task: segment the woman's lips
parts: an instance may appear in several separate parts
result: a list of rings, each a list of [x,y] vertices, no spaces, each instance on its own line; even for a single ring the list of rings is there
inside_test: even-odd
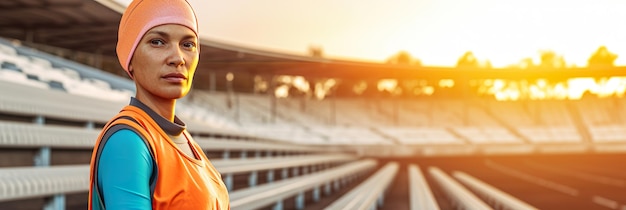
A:
[[[168,82],[175,83],[181,83],[187,79],[185,75],[180,73],[171,73],[163,76],[162,78]]]

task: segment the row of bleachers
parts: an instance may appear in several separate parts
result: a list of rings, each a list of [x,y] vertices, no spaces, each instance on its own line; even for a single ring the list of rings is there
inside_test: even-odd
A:
[[[197,90],[194,94],[199,103],[205,103],[208,110],[220,113],[225,113],[233,120],[238,120],[240,125],[269,124],[295,124],[306,126],[313,124],[364,127],[392,126],[413,127],[466,126],[471,125],[494,126],[499,124],[482,108],[463,104],[463,101],[456,100],[440,101],[413,101],[409,100],[389,101],[371,101],[363,99],[330,99],[319,101],[314,99],[292,98],[286,98],[276,99],[275,107],[276,111],[275,120],[271,122],[272,116],[271,99],[266,95],[240,94],[231,97],[228,93],[203,91]],[[224,101],[232,100],[237,97],[239,98],[239,106],[234,102],[229,106]],[[235,115],[235,110],[239,111],[239,119]]]
[[[622,107],[626,104],[625,99],[621,98],[584,98],[580,100],[572,102],[575,106],[580,114],[585,124],[590,125],[603,125],[622,124],[626,123],[626,111],[622,111]]]
[[[334,102],[328,102],[330,103],[334,103],[334,109],[333,111],[335,120],[337,125],[350,126],[375,127],[381,125],[391,125],[393,122],[393,113],[392,109],[385,109],[390,106],[385,106],[385,104],[390,105],[390,103],[383,101],[373,101],[354,99],[334,99]]]
[[[95,122],[100,123],[105,122],[117,113],[122,106],[128,102],[110,101],[69,94],[65,92],[57,91],[18,84],[5,81],[0,81],[0,91],[3,96],[0,100],[0,111],[8,114],[37,117],[42,116],[73,121]]]
[[[385,193],[389,189],[391,184],[398,172],[399,168],[399,164],[395,162],[389,162],[366,180],[324,209],[331,210],[354,209],[376,209],[382,206],[384,201]]]
[[[400,125],[407,126],[449,127],[468,126],[498,126],[499,124],[484,108],[475,103],[461,100],[444,99],[438,100],[426,100],[422,101],[418,100],[405,100],[398,100],[399,105],[394,105],[400,107],[398,113],[400,117],[398,120]]]
[[[409,114],[407,109],[399,113],[399,124],[391,122],[391,117],[386,115],[384,120],[380,114],[371,114],[367,107],[375,109],[376,105],[367,105],[363,99],[341,99],[322,101],[308,101],[306,105],[301,105],[303,99],[279,99],[276,104],[276,115],[271,117],[271,100],[265,95],[240,94],[241,101],[252,102],[246,105],[240,104],[240,119],[245,115],[255,119],[237,122],[234,117],[222,116],[224,121],[230,121],[232,125],[238,125],[241,130],[247,130],[257,134],[284,140],[291,140],[298,143],[325,144],[343,144],[347,142],[369,144],[378,142],[408,144],[445,144],[466,143],[475,144],[542,143],[578,143],[585,142],[581,131],[574,124],[569,107],[565,102],[551,101],[499,102],[493,101],[463,109],[465,103],[449,101],[441,102],[461,114],[443,116],[435,120],[431,117],[438,116],[438,112],[444,112],[443,107],[431,110],[427,107],[437,107],[436,102],[402,101],[403,106],[409,105],[420,108],[413,110],[417,113]],[[590,141],[626,141],[620,130],[607,134],[595,131],[594,124],[590,124],[583,129],[588,129],[591,135]],[[225,97],[225,92],[205,93],[205,101],[216,103]],[[609,98],[589,101],[585,109],[600,109],[604,106],[596,106],[592,104],[613,103]],[[331,137],[340,129],[345,130],[346,136],[356,132],[360,136],[348,137]],[[491,117],[492,114],[509,124],[508,126],[502,125]],[[470,127],[461,122],[464,115],[472,122]],[[406,118],[425,123],[403,124]],[[582,101],[576,101],[572,104],[577,108]],[[368,131],[372,129],[384,133],[384,135]],[[612,123],[604,126],[617,126],[621,124]],[[335,103],[335,110],[331,111],[331,103]],[[437,126],[427,126],[438,120]],[[480,110],[483,105],[491,111]],[[473,114],[462,114],[464,109]],[[245,114],[245,112],[263,113],[261,114]],[[325,127],[335,127],[338,129],[329,129]],[[270,118],[275,118],[274,122],[270,122]],[[215,115],[220,114],[208,110]],[[450,122],[445,124],[447,118]]]
[[[336,99],[305,104],[301,105],[303,99],[279,99],[276,105],[280,113],[275,116],[276,121],[258,120],[272,118],[269,98],[264,95],[241,94],[241,107],[232,109],[239,109],[240,116],[256,116],[256,120],[241,120],[236,123],[255,134],[286,140],[291,140],[298,143],[322,144],[375,144],[379,143],[422,144],[452,144],[461,143],[484,144],[584,142],[581,132],[574,126],[566,105],[555,101],[501,102],[492,102],[475,105],[466,105],[458,101],[449,100],[435,101],[403,101],[369,104],[364,99]],[[209,101],[213,104],[224,98],[225,93],[202,93],[203,101]],[[387,114],[397,112],[398,117],[397,122],[389,122],[395,120]],[[371,114],[380,109],[386,114]],[[498,118],[508,124],[503,125],[494,118]],[[395,111],[391,110],[397,105],[402,108]],[[343,137],[336,137],[328,134],[339,134]],[[359,136],[351,136],[352,132]],[[410,111],[411,106],[417,107]],[[308,120],[308,124],[302,123]]]
[[[529,110],[527,103],[518,102],[514,101],[503,101],[499,102],[494,102],[488,103],[488,107],[492,110],[492,112],[508,122],[515,122],[516,125],[523,125],[528,126],[536,124],[539,120],[537,119],[537,115],[533,112]]]
[[[324,144],[331,143],[322,136],[318,134],[308,131],[301,127],[292,125],[258,125],[254,126],[246,126],[245,131],[254,135],[286,142],[291,142],[301,144]]]
[[[603,143],[614,142],[623,142],[626,138],[626,124],[615,124],[613,125],[595,125],[589,126],[589,131],[593,138],[595,142]]]
[[[210,113],[222,117],[231,122],[233,122],[234,117],[232,108],[228,107],[227,100],[227,94],[220,92],[214,92],[199,90],[191,90],[189,94],[186,98],[187,102],[191,105],[196,106],[205,110]]]
[[[57,91],[8,82],[0,80],[0,91],[3,97],[0,98],[0,112],[9,115],[21,116],[23,118],[31,117],[30,121],[40,120],[41,121],[52,120],[71,121],[75,124],[83,124],[85,127],[102,125],[115,115],[129,101],[113,101],[87,97],[78,95],[73,95],[66,92]],[[237,128],[220,122],[213,118],[202,117],[201,112],[189,113],[196,110],[181,103],[177,109],[185,119],[190,132],[201,132],[210,128],[214,128],[214,132],[232,133],[237,131]]]
[[[47,83],[32,79],[29,79],[27,75],[22,73],[22,72],[11,69],[10,65],[3,61],[2,65],[2,69],[0,69],[0,79],[4,81],[31,86],[36,87],[43,89],[49,89],[50,85]]]
[[[404,107],[412,106],[417,113],[409,114],[407,109],[400,113],[400,119],[410,119],[426,121],[417,126],[401,124],[396,126],[387,119],[373,118],[367,107],[372,108],[378,105],[368,105],[361,99],[338,99],[334,101],[315,101],[316,106],[310,104],[300,105],[302,99],[280,99],[277,105],[277,114],[275,123],[258,120],[249,120],[242,126],[254,133],[261,135],[267,133],[279,139],[303,143],[343,144],[347,142],[367,144],[383,142],[385,144],[396,141],[402,144],[450,144],[461,143],[484,144],[531,143],[579,143],[584,141],[582,136],[571,121],[566,104],[552,101],[504,102],[491,102],[487,104],[491,111],[506,122],[510,123],[519,134],[513,133],[490,118],[488,113],[480,110],[479,106],[471,106],[464,108],[464,103],[451,101],[442,102],[447,108],[451,108],[462,114],[452,115],[445,115],[437,120],[428,119],[434,116],[438,116],[437,110],[443,112],[445,108],[437,108],[429,111],[427,107],[435,107],[434,102],[420,102],[402,101]],[[239,111],[243,112],[247,110],[257,110],[251,112],[270,112],[270,101],[266,95],[251,95],[239,96],[252,103]],[[604,137],[596,132],[592,132],[592,137],[598,136],[598,141],[609,138],[626,140],[619,134],[606,134],[611,137]],[[224,93],[204,94],[205,100],[216,104],[215,98],[223,98]],[[330,103],[335,103],[335,125],[326,126],[331,116]],[[475,126],[463,126],[462,109],[467,109],[470,114],[465,115]],[[383,136],[368,131],[368,127],[384,132]],[[344,137],[332,137],[338,133],[334,130],[342,130]],[[439,126],[424,126],[436,121],[441,121]],[[543,120],[550,118],[564,118],[569,120]],[[264,118],[271,118],[271,113],[265,113]],[[302,125],[307,119],[310,124]],[[445,124],[446,119],[453,122]],[[287,120],[282,116],[291,116]],[[350,132],[359,136],[351,136]],[[307,115],[316,111],[314,115]],[[338,127],[330,129],[325,127]]]
[[[521,127],[517,128],[520,132],[524,136],[533,143],[541,144],[542,143],[571,143],[582,142],[582,136],[578,132],[575,127],[571,126],[550,126],[546,127]]]
[[[577,142],[584,141],[581,133],[575,125],[571,107],[581,114],[585,125],[621,125],[624,112],[616,110],[624,99],[601,99],[574,101],[478,101],[474,103],[466,103],[461,100],[393,100],[381,102],[369,102],[364,99],[349,98],[320,101],[296,98],[290,99],[277,99],[276,109],[278,113],[272,117],[271,100],[265,95],[240,94],[240,108],[233,107],[229,110],[239,109],[239,125],[244,126],[268,126],[295,125],[306,134],[311,132],[307,128],[338,126],[344,129],[348,127],[378,128],[397,127],[407,127],[413,129],[428,128],[450,128],[466,138],[462,138],[474,143],[539,142]],[[225,93],[204,93],[205,101],[212,101],[212,104],[223,103],[223,99],[227,97]],[[450,132],[443,129],[445,134]],[[234,116],[229,120],[236,120]],[[516,132],[509,132],[512,128]]]
[[[361,127],[322,126],[312,126],[306,129],[298,126],[288,125],[270,125],[266,126],[247,126],[245,131],[253,135],[282,141],[308,145],[392,145],[394,141],[382,135],[369,128]]]
[[[464,144],[464,142],[449,132],[445,128],[439,127],[383,127],[378,129],[379,131],[384,133],[387,135],[392,137],[397,140],[402,144],[409,145],[447,145]]]
[[[312,131],[324,136],[331,144],[342,145],[387,145],[393,144],[393,141],[380,135],[371,129],[366,127],[353,127],[331,126],[319,126],[315,127],[310,127]]]
[[[524,142],[520,138],[514,135],[503,127],[497,127],[493,126],[489,127],[471,127],[453,127],[454,130],[472,143],[475,144],[519,144]]]
[[[574,125],[566,104],[558,101],[492,102],[477,105],[465,105],[460,100],[422,101],[415,101],[403,100],[368,104],[364,99],[335,99],[324,101],[308,101],[302,106],[302,99],[279,99],[276,105],[279,112],[275,117],[275,122],[268,122],[271,117],[270,99],[264,95],[251,95],[239,94],[245,101],[251,103],[242,103],[239,109],[241,116],[256,116],[257,120],[239,121],[241,126],[266,127],[278,127],[290,125],[288,131],[278,131],[281,129],[268,129],[289,138],[302,139],[309,135],[313,139],[308,142],[340,143],[316,134],[315,129],[320,128],[337,126],[342,129],[354,129],[349,127],[374,128],[383,131],[389,128],[405,127],[417,133],[413,136],[407,135],[400,138],[391,132],[390,136],[400,142],[412,142],[403,138],[415,139],[419,138],[421,142],[437,141],[442,142],[453,142],[466,140],[471,143],[482,144],[499,143],[548,142],[579,142],[583,141],[581,134]],[[226,97],[224,93],[215,92],[210,94],[204,93],[205,101],[210,101],[214,104]],[[433,129],[443,134],[439,140],[428,137],[419,133],[422,128]],[[509,130],[506,125],[502,125],[493,118],[492,114],[511,125],[521,136]],[[391,116],[395,111],[398,116],[397,123]],[[454,135],[445,127],[455,131],[460,137]],[[308,125],[303,125],[303,121],[308,121]],[[394,105],[399,110],[393,111]],[[254,114],[245,112],[261,113]],[[274,133],[270,135],[279,135]]]
[[[226,129],[233,130],[238,130],[239,126],[234,123],[230,120],[213,112],[208,111],[205,107],[202,107],[195,104],[189,103],[177,103],[177,115],[182,118],[196,121],[205,123],[210,125],[210,127]]]
[[[49,125],[43,126],[32,123],[28,123],[8,121],[0,121],[0,144],[4,147],[27,148],[46,146],[51,146],[67,148],[92,148],[99,133],[99,130],[93,129],[71,127],[69,126]]]
[[[536,101],[535,103],[531,103],[535,106],[535,112],[539,112],[541,117],[541,123],[548,125],[574,125],[574,120],[570,114],[568,110],[567,104],[562,101],[558,101],[554,100],[552,101]]]
[[[499,117],[508,122],[513,123],[517,126],[567,126],[574,125],[566,106],[566,101],[489,101],[487,104],[488,108],[494,112]]]
[[[83,78],[76,70],[67,68],[55,67],[49,60],[32,55],[22,55],[12,46],[4,44],[0,41],[0,68],[0,74],[2,79],[6,81],[29,85],[45,89],[53,89],[67,92],[73,94],[114,101],[125,100],[132,94],[129,90],[113,89],[107,82],[93,78]]]

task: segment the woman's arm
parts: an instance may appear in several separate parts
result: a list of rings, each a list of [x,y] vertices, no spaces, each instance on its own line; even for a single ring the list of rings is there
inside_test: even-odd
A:
[[[107,210],[128,209],[151,209],[150,177],[153,172],[153,160],[147,146],[138,134],[128,129],[122,129],[114,133],[105,144],[100,156],[98,168],[98,185],[101,190],[103,196],[104,204]]]

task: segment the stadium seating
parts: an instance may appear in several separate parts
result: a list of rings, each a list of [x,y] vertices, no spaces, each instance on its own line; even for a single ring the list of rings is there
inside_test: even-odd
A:
[[[393,143],[393,142],[383,136],[380,135],[371,129],[367,127],[354,127],[332,126],[318,126],[314,127],[311,127],[312,132],[318,133],[318,135],[322,135],[326,139],[328,143],[336,145],[389,145]]]
[[[65,165],[63,166],[37,167],[0,167],[0,202],[8,200],[25,198],[87,191],[89,184],[89,165]],[[226,178],[225,182],[232,191],[232,174],[253,174],[248,178],[249,184],[248,188],[256,186],[257,172],[278,169],[283,169],[322,165],[332,163],[342,164],[346,162],[352,162],[356,160],[355,156],[341,155],[318,155],[314,156],[305,156],[274,158],[240,159],[220,159],[211,161],[214,165]],[[297,173],[292,173],[293,177],[304,176],[315,171],[311,171],[303,170],[302,174]],[[284,175],[281,180],[289,180]],[[274,180],[267,180],[268,183]]]
[[[431,190],[423,175],[419,166],[415,164],[411,164],[408,166],[409,180],[409,184],[410,210],[438,210],[440,209],[435,199],[434,198]]]
[[[542,143],[578,143],[582,142],[582,137],[574,127],[568,126],[545,126],[541,127],[520,127],[517,129],[533,143],[541,144]]]
[[[480,196],[483,196],[487,202],[490,202],[492,206],[497,206],[501,208],[508,209],[530,210],[534,210],[538,209],[528,204],[485,183],[463,172],[456,171],[452,173],[453,177],[454,177],[462,183]]]
[[[615,98],[584,98],[580,100],[571,103],[577,108],[576,111],[580,113],[585,124],[592,125],[605,125],[625,123],[624,122],[626,114],[621,108],[623,103],[623,99]]]
[[[428,172],[433,178],[437,184],[441,187],[449,198],[453,200],[454,207],[461,209],[493,209],[477,197],[462,185],[453,179],[440,169],[436,167],[429,167]]]
[[[40,148],[45,147],[64,148],[87,149],[92,149],[99,132],[98,130],[65,126],[48,125],[44,126],[31,123],[12,122],[6,121],[0,121],[0,146],[4,148]]]
[[[598,143],[607,143],[626,142],[626,136],[626,124],[614,124],[612,125],[595,125],[589,126],[589,131],[592,136],[594,141]]]
[[[394,162],[390,162],[356,187],[328,206],[324,209],[331,210],[354,209],[376,209],[382,205],[384,200],[384,195],[390,184],[398,171],[398,164]]]
[[[409,127],[405,126],[401,127],[395,126],[397,127],[386,126],[388,127],[381,127],[376,129],[398,141],[402,144],[409,145],[445,145],[464,144],[464,141],[455,136],[444,128],[440,127]]]
[[[519,144],[524,142],[520,138],[514,135],[504,128],[500,127],[471,127],[454,127],[453,129],[462,136],[467,139],[473,144]]]
[[[79,165],[77,166],[65,166],[43,167],[0,167],[0,202],[10,200],[34,197],[41,197],[68,193],[79,192],[88,190],[89,184],[89,165]]]
[[[330,169],[315,173],[285,180],[278,181],[271,184],[260,185],[256,187],[243,189],[230,193],[231,203],[232,210],[241,209],[256,209],[271,206],[275,209],[283,209],[285,200],[295,196],[295,205],[298,210],[304,208],[304,195],[305,191],[312,190],[314,195],[320,195],[322,189],[325,193],[338,188],[350,180],[354,180],[356,176],[362,176],[367,172],[373,170],[377,163],[375,160],[362,160],[356,162],[350,163]]]
[[[101,123],[105,122],[118,112],[125,102],[115,102],[96,99],[90,99],[83,96],[70,95],[64,92],[27,86],[4,81],[0,81],[0,91],[3,96],[0,100],[0,111],[18,115],[35,116],[41,116],[72,121],[95,122]]]
[[[592,140],[620,142],[626,140],[620,131],[611,132],[608,127],[619,126],[625,123],[619,120],[596,120],[592,122],[605,122],[604,124],[590,123],[587,115],[593,116],[595,112],[606,112],[597,110],[613,109],[609,104],[598,107],[593,106],[594,101],[566,103],[551,100],[541,101],[509,102],[511,101],[498,102],[494,101],[480,102],[465,105],[459,100],[419,101],[401,100],[397,102],[379,102],[368,104],[362,99],[333,99],[336,101],[308,101],[304,109],[300,104],[303,99],[293,98],[284,98],[277,101],[280,113],[275,116],[276,121],[270,122],[271,116],[270,100],[264,95],[239,94],[243,101],[239,116],[247,120],[240,120],[234,123],[257,135],[298,143],[313,144],[333,144],[337,145],[354,144],[369,144],[444,145],[469,144],[485,145],[500,144],[530,144],[579,143],[587,141],[584,132],[588,129]],[[223,100],[229,97],[225,93],[196,91],[197,95],[202,96],[204,103],[222,105],[214,110],[227,110],[227,115],[234,116],[235,107],[227,108]],[[598,100],[600,104],[621,103],[612,99]],[[579,122],[572,112],[577,110],[581,112],[583,121]],[[398,119],[393,119],[393,109],[397,109]],[[334,121],[331,110],[333,103],[335,112]],[[217,116],[219,111],[207,110]],[[357,133],[359,137],[349,137]]]
[[[230,192],[237,189],[234,186],[234,175],[244,173],[248,173],[247,180],[248,185],[244,187],[253,187],[257,185],[259,173],[263,172],[267,173],[265,182],[272,182],[279,179],[287,179],[290,172],[289,169],[292,168],[291,174],[295,176],[309,173],[314,172],[318,169],[316,167],[312,167],[311,171],[309,171],[307,166],[322,166],[329,167],[330,164],[340,164],[351,161],[357,160],[356,156],[339,154],[321,154],[319,155],[294,156],[285,157],[242,159],[220,159],[212,161],[213,165],[218,168],[223,177],[225,183]],[[280,174],[274,174],[275,170],[280,170]],[[298,170],[299,167],[304,167],[301,173]]]
[[[302,127],[287,124],[285,125],[263,125],[259,124],[257,125],[246,126],[246,131],[252,135],[273,139],[285,142],[301,143],[308,144],[323,144],[328,142],[324,137],[317,133],[314,133]]]

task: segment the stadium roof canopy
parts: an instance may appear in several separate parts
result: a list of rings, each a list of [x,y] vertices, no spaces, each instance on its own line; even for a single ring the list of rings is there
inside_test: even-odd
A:
[[[237,46],[211,40],[201,39],[201,60],[197,72],[201,77],[208,72],[245,72],[251,74],[269,74],[300,75],[308,77],[327,77],[370,79],[393,78],[422,78],[426,79],[449,78],[515,78],[513,79],[546,77],[553,78],[564,78],[582,76],[609,76],[626,74],[626,68],[620,67],[607,70],[590,71],[586,68],[548,71],[542,70],[521,70],[507,69],[481,70],[473,69],[466,71],[462,69],[452,68],[401,66],[339,60],[294,55],[254,49],[247,47]],[[115,57],[115,45],[117,38],[117,29],[124,7],[113,0],[13,0],[11,1],[0,1],[0,36],[24,41],[28,43],[43,44],[78,51],[101,54],[105,56]],[[465,72],[459,75],[459,71]]]

